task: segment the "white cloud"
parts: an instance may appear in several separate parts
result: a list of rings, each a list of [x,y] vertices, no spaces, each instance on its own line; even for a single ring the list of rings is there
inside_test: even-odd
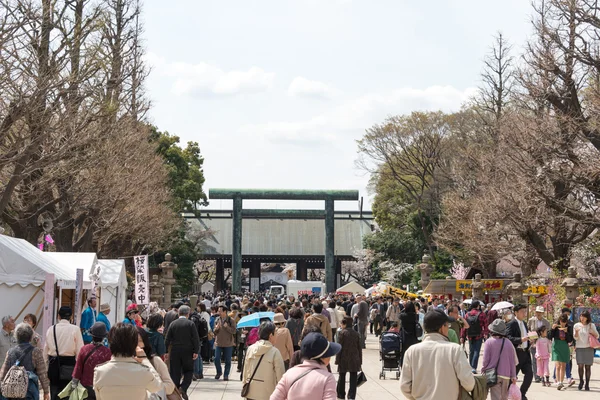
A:
[[[245,93],[254,93],[267,91],[273,87],[275,74],[254,66],[246,70],[234,70],[226,71],[215,65],[202,62],[195,64],[180,62],[169,63],[163,58],[153,53],[148,53],[145,60],[155,72],[174,79],[171,85],[171,91],[177,95],[195,95],[200,94],[231,95]]]
[[[466,100],[476,92],[475,88],[460,90],[450,86],[432,86],[424,89],[408,88],[402,88],[383,93],[372,93],[348,100],[320,114],[303,121],[271,121],[266,123],[245,125],[239,131],[244,134],[252,135],[275,144],[306,145],[324,144],[355,139],[359,138],[366,128],[383,121],[387,116],[409,113],[413,111],[432,111],[441,110],[447,112],[457,111]]]
[[[302,96],[324,98],[331,98],[340,92],[324,82],[310,80],[299,75],[298,77],[294,78],[288,89],[288,95],[293,96]]]

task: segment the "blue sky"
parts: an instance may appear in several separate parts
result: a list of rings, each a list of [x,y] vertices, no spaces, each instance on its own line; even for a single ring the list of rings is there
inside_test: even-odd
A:
[[[366,187],[369,177],[355,167],[357,141],[366,129],[390,115],[408,113],[414,110],[457,110],[479,84],[483,58],[489,50],[496,32],[501,31],[519,53],[530,33],[531,6],[527,0],[484,1],[480,0],[413,1],[403,0],[257,0],[253,1],[145,0],[144,15],[147,61],[152,68],[147,84],[147,92],[153,104],[149,117],[159,128],[181,137],[182,142],[197,141],[205,158],[206,189],[220,187],[324,189],[357,189],[371,203]],[[321,207],[319,202],[246,202],[244,207],[309,208]],[[231,203],[214,200],[208,208],[229,208]],[[340,202],[335,209],[355,209],[357,204]]]

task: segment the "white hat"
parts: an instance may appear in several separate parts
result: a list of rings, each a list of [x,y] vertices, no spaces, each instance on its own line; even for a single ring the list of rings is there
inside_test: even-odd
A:
[[[535,310],[535,312],[539,312],[544,313],[545,311],[544,307],[542,306],[537,306]]]

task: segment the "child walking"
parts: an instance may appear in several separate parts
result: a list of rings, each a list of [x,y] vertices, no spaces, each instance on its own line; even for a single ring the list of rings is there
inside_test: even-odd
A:
[[[538,337],[536,344],[536,350],[537,372],[537,376],[541,377],[543,386],[551,387],[549,379],[549,364],[551,352],[552,345],[551,341],[547,337],[547,329],[545,326],[541,326],[537,331]]]

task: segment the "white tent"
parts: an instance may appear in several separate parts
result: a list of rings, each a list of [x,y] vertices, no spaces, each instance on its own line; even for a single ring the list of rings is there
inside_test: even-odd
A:
[[[124,260],[120,259],[114,260],[99,260],[95,270],[89,275],[97,280],[100,290],[100,303],[108,303],[112,309],[110,313],[107,317],[113,327],[116,322],[122,321],[125,316],[125,311],[127,296],[127,280]]]
[[[69,274],[67,268],[61,264],[47,258],[43,252],[25,240],[2,235],[0,235],[0,300],[0,317],[10,315],[18,318],[19,323],[28,312],[40,316],[44,299],[43,287],[47,274],[54,274],[57,281],[69,279]],[[38,331],[41,331],[41,321],[38,321]]]
[[[364,293],[366,289],[359,284],[356,281],[352,281],[347,284],[339,288],[338,288],[336,292],[341,293],[350,293],[355,294],[360,293],[360,294]]]
[[[63,289],[75,289],[76,283],[76,277],[77,269],[83,269],[83,289],[92,289],[92,284],[90,275],[98,262],[96,253],[81,253],[59,252],[45,252],[44,255],[57,263],[62,265],[67,269],[69,276],[67,279],[57,279],[57,286]]]

